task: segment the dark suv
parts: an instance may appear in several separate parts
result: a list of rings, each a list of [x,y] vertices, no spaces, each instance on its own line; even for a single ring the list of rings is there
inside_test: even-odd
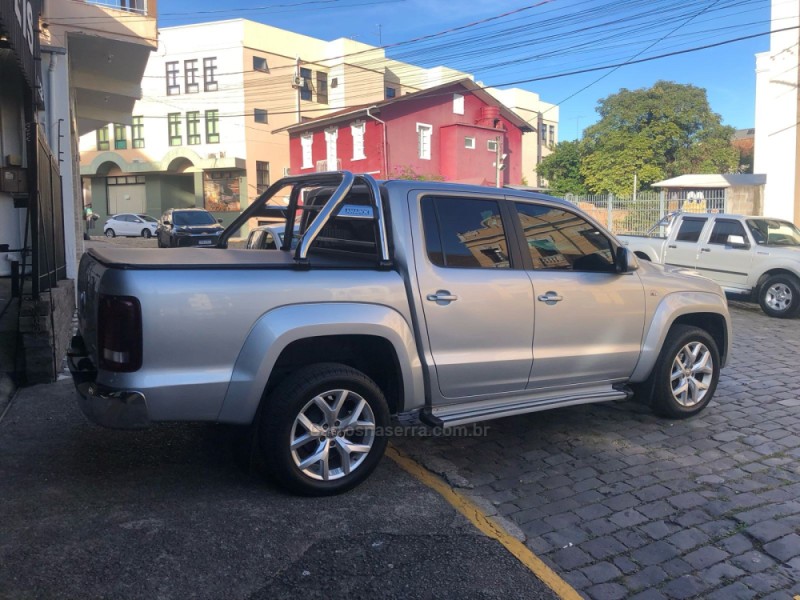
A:
[[[220,225],[221,221],[216,219],[207,211],[203,209],[192,208],[190,209],[169,209],[162,215],[156,233],[159,248],[172,247],[201,246],[215,246],[224,228]]]

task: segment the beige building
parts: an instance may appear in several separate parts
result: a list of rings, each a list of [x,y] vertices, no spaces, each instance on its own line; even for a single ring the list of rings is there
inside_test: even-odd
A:
[[[214,212],[227,223],[271,183],[289,172],[289,135],[272,131],[349,107],[365,105],[470,76],[443,66],[427,69],[389,59],[382,49],[348,39],[324,41],[247,20],[230,20],[160,29],[158,51],[151,56],[142,80],[143,99],[135,104],[131,126],[120,122],[99,125],[97,131],[80,138],[81,166],[86,200],[100,216],[121,212],[142,212],[158,217],[168,208],[183,206],[203,207]],[[533,131],[524,144],[523,173],[529,185],[537,185],[535,166],[557,140],[558,110],[529,91],[513,90],[489,90],[531,124]]]

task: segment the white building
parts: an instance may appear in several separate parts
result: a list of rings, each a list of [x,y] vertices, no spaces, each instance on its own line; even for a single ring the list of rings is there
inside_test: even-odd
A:
[[[755,153],[754,160],[754,172],[766,174],[764,215],[783,218],[800,223],[800,172],[798,168],[798,152],[800,145],[798,126],[800,119],[800,96],[798,88],[798,57],[800,53],[800,1],[772,0],[771,9],[771,29],[776,30],[786,29],[771,34],[769,51],[756,55]]]

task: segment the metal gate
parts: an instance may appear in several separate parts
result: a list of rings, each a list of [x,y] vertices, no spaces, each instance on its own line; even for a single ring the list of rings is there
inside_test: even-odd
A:
[[[32,292],[34,297],[56,286],[58,281],[66,278],[66,268],[62,190],[62,183],[58,161],[54,158],[42,133],[37,126],[37,167],[38,193],[29,203],[29,217],[32,253]]]

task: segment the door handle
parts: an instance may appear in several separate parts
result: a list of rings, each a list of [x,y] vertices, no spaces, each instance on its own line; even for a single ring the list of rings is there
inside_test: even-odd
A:
[[[446,290],[439,290],[434,294],[429,294],[426,296],[427,300],[443,304],[446,304],[450,302],[458,300],[458,295],[452,294]]]
[[[701,247],[700,252],[704,252],[708,253],[712,251],[708,248],[702,248]]]
[[[673,249],[677,249],[677,246],[672,244],[671,244],[667,246],[669,247],[667,248]]]
[[[552,305],[563,300],[562,296],[553,291],[548,291],[546,294],[540,295],[537,298],[539,301],[544,302],[549,305]]]

